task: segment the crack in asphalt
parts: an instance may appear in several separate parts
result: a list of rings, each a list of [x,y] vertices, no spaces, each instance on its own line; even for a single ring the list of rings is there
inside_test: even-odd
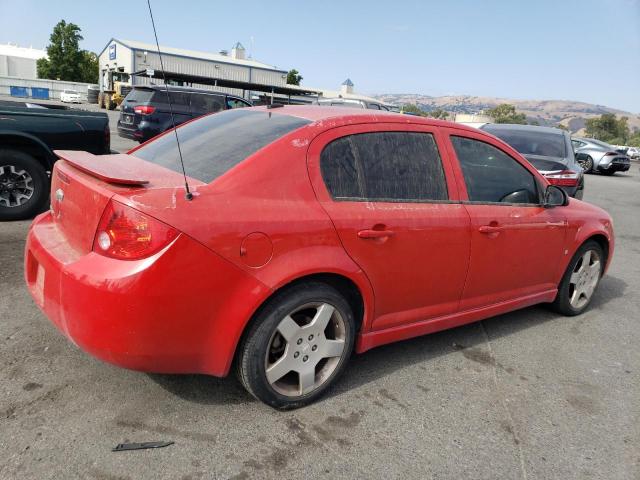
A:
[[[495,360],[491,364],[494,385],[502,406],[507,415],[510,427],[510,432],[512,435],[517,448],[521,472],[523,480],[527,480],[527,473],[524,458],[524,453],[522,447],[522,443],[517,432],[515,422],[499,386],[497,371],[497,364],[491,342],[484,324],[484,320],[479,322],[479,325],[485,337],[490,356]]]

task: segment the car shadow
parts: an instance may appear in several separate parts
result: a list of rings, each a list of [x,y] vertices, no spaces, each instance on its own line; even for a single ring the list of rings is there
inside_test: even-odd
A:
[[[466,357],[475,359],[481,363],[495,364],[495,360],[485,354],[478,356],[479,348],[486,346],[486,337],[477,330],[483,327],[491,340],[517,334],[522,331],[553,321],[561,322],[566,317],[550,310],[545,305],[537,305],[459,327],[379,347],[359,355],[353,356],[343,376],[328,393],[328,397],[346,393],[354,389],[388,376],[400,369],[419,364],[425,368],[429,369],[429,362],[438,357],[462,350]],[[220,378],[203,375],[182,375],[148,374],[149,378],[171,394],[190,402],[210,405],[219,404],[240,404],[255,401],[243,388],[232,372],[227,378]],[[612,301],[623,296],[628,285],[624,280],[608,275],[602,281],[592,301],[589,312],[600,310]]]

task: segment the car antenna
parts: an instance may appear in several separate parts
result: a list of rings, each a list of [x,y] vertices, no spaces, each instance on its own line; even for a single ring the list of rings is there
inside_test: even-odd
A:
[[[173,109],[168,87],[161,53],[158,40],[156,29],[151,7],[150,0],[147,0],[148,7],[155,38],[157,50],[159,57],[163,81],[167,96],[169,107],[173,131],[174,131],[176,141],[185,184],[185,198],[189,201],[193,200],[193,195],[190,191],[189,185],[187,179],[184,163],[177,131],[175,121]]]

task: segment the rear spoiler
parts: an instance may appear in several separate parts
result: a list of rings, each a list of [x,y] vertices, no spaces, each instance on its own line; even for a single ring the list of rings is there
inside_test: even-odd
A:
[[[126,185],[144,185],[150,182],[140,170],[139,166],[142,160],[127,154],[95,155],[86,151],[54,150],[54,153],[61,159],[66,161],[81,171],[108,183]]]

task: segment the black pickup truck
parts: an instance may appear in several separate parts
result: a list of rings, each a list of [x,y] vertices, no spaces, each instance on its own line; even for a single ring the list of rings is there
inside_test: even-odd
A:
[[[95,154],[110,154],[110,133],[107,113],[92,112],[51,105],[44,105],[21,102],[0,101],[0,221],[30,218],[46,208],[49,197],[50,173],[57,158],[53,153],[54,149],[85,150]]]

